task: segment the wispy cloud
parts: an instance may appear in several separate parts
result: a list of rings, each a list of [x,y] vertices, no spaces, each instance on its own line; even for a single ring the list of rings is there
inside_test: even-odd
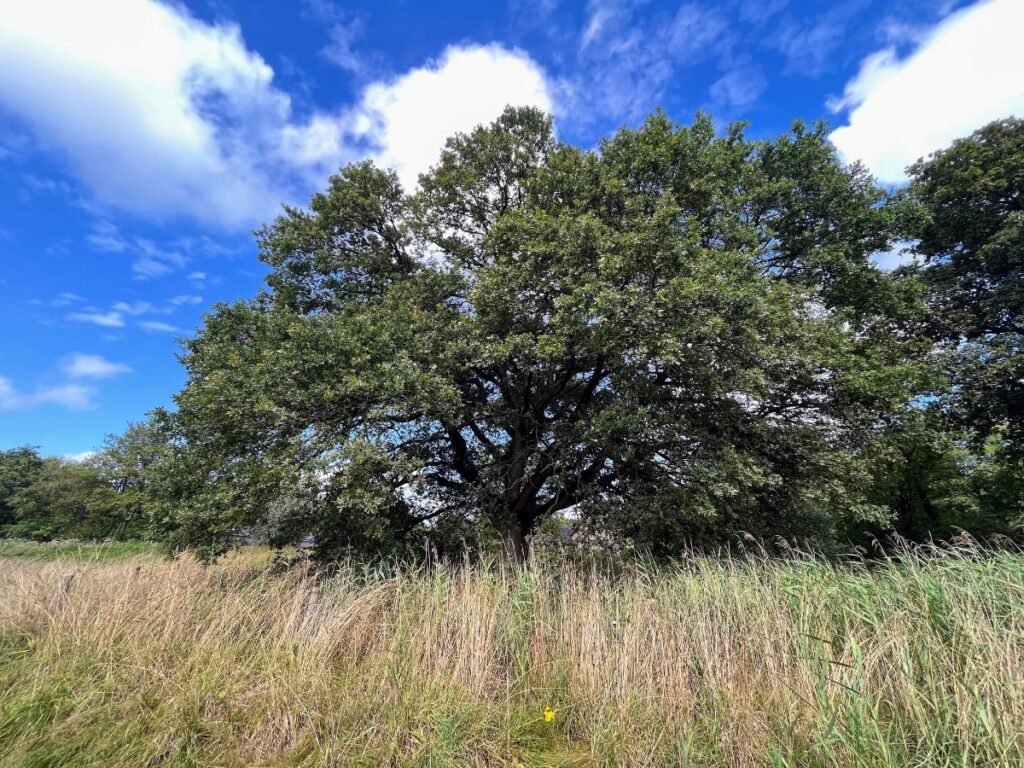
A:
[[[203,297],[198,295],[188,294],[175,296],[168,300],[168,304],[174,307],[178,307],[188,305],[197,305],[203,303]]]
[[[133,303],[123,302],[118,302],[113,305],[112,310],[121,313],[128,315],[140,315],[159,311],[157,307],[146,301],[138,301]]]
[[[169,333],[178,333],[182,332],[181,329],[175,326],[164,322],[156,321],[142,321],[139,326],[148,332]]]
[[[84,298],[71,292],[62,292],[54,299],[50,301],[50,306],[60,308],[84,301]]]
[[[78,384],[65,384],[41,388],[29,393],[18,391],[9,379],[0,376],[0,412],[26,410],[45,404],[54,404],[73,410],[87,410],[95,407],[93,396],[94,392],[91,388]]]
[[[137,279],[147,279],[163,277],[184,268],[188,260],[178,249],[162,247],[149,239],[125,235],[117,225],[106,219],[95,219],[92,224],[90,233],[86,237],[86,242],[95,250],[108,253],[123,253],[132,257],[132,271]]]
[[[147,315],[170,315],[187,306],[196,306],[203,303],[203,297],[195,294],[182,294],[174,296],[159,304],[143,300],[131,302],[120,301],[113,304],[108,311],[94,307],[86,307],[81,311],[71,313],[67,316],[67,320],[111,328],[124,328],[126,317],[137,317]],[[177,327],[164,322],[146,321],[138,325],[148,331],[180,331]]]
[[[110,221],[102,220],[93,221],[91,233],[85,237],[88,244],[97,251],[115,253],[123,252],[129,248],[129,242],[121,234],[118,227]]]
[[[137,279],[144,279],[159,278],[181,269],[186,265],[187,261],[186,257],[175,251],[169,251],[161,248],[151,241],[144,239],[137,239],[134,244],[139,254],[132,264],[132,269]]]
[[[54,194],[64,196],[68,196],[72,194],[72,187],[64,180],[41,177],[30,173],[26,173],[21,176],[22,189],[27,192],[34,194]]]
[[[767,86],[767,81],[759,67],[755,65],[745,65],[732,70],[715,82],[710,88],[710,93],[714,107],[718,110],[726,112],[746,107],[754,103]]]
[[[130,372],[131,368],[124,364],[112,362],[99,355],[76,353],[68,357],[64,362],[62,368],[63,373],[72,378],[79,378],[102,379]]]
[[[637,14],[638,4],[624,0],[590,0],[587,6],[587,19],[580,33],[577,71],[569,80],[566,98],[577,107],[574,120],[603,117],[635,119],[650,111],[661,99],[669,83],[680,68],[712,60],[724,66],[729,62],[736,37],[726,16],[716,8],[693,2],[682,3],[672,14],[661,11],[642,16]]]
[[[182,306],[197,305],[203,303],[203,297],[195,294],[182,294],[171,297],[162,306],[154,304],[148,301],[124,302],[117,302],[112,306],[112,310],[123,314],[136,316],[146,314],[171,314]]]
[[[833,15],[815,21],[789,20],[774,36],[774,47],[786,57],[786,72],[815,76],[820,74],[835,48],[843,41],[846,25],[846,19]]]
[[[362,32],[363,23],[361,18],[326,0],[306,0],[305,8],[306,15],[327,28],[329,42],[321,51],[321,55],[330,62],[351,73],[358,74],[364,71],[365,65],[364,59],[353,51],[353,45]]]
[[[104,312],[97,310],[93,311],[74,312],[68,315],[68,319],[75,322],[88,323],[104,327],[115,328],[119,328],[124,326],[124,319],[122,313],[117,311]]]

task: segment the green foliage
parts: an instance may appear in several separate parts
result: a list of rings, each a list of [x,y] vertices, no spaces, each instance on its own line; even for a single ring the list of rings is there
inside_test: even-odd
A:
[[[16,493],[32,483],[42,470],[44,465],[43,459],[34,448],[28,446],[0,452],[0,535],[3,535],[5,528],[16,520],[15,511],[12,505],[13,499]]]
[[[525,556],[528,538],[542,521],[571,506],[596,526],[666,554],[691,541],[718,541],[739,531],[827,538],[841,519],[880,519],[885,511],[865,498],[861,454],[880,415],[906,402],[923,376],[911,327],[917,306],[914,280],[892,278],[871,265],[870,254],[887,247],[896,223],[883,194],[860,168],[842,168],[821,127],[800,126],[774,141],[751,141],[737,125],[720,135],[707,117],[683,127],[656,113],[638,130],[623,130],[590,153],[557,142],[547,117],[533,109],[509,109],[496,123],[450,139],[439,162],[409,196],[393,174],[364,163],[344,168],[305,210],[292,209],[258,234],[262,259],[272,268],[267,291],[253,301],[218,306],[182,356],[190,378],[177,399],[169,472],[170,526],[176,543],[223,549],[234,530],[269,524],[285,538],[313,532],[331,555],[348,546],[385,552],[417,541],[427,530],[457,530],[486,521],[513,556]]]
[[[965,530],[980,538],[1011,534],[1020,524],[1022,517],[1017,495],[1019,470],[1006,464],[998,441],[992,441],[981,451],[974,450],[971,440],[934,405],[926,408],[913,407],[893,419],[880,439],[870,446],[866,454],[870,476],[870,498],[891,512],[887,525],[857,525],[850,533],[852,539],[864,545],[864,533],[882,539],[893,533],[910,540],[949,539]]]
[[[928,288],[928,299],[933,312],[932,336],[946,345],[946,357],[952,389],[945,401],[964,426],[981,438],[999,433],[1013,453],[1024,451],[1024,354],[1021,350],[1024,316],[1024,119],[1011,118],[990,124],[912,167],[910,194],[917,216],[913,233],[920,240],[915,249],[926,261],[921,273]]]
[[[116,493],[100,476],[95,468],[86,464],[51,457],[43,460],[42,468],[32,482],[19,490],[9,500],[15,520],[6,527],[7,536],[47,541],[58,538],[101,539],[113,536],[118,533],[120,526]]]
[[[169,450],[166,435],[154,421],[130,426],[122,436],[109,437],[103,449],[81,462],[52,457],[44,459],[32,448],[22,448],[0,453],[0,536],[40,540],[73,539],[91,540],[112,538],[120,540],[144,537],[148,532],[155,499],[148,486],[157,463]]]
[[[95,468],[100,478],[113,489],[116,495],[117,515],[120,521],[114,534],[115,538],[135,538],[154,532],[153,519],[157,505],[157,495],[151,486],[160,482],[163,463],[171,454],[167,427],[156,415],[147,421],[129,425],[122,435],[109,435],[103,446],[90,460],[90,465]]]
[[[934,407],[940,410],[954,440],[973,442],[962,464],[967,475],[959,481],[971,487],[971,500],[964,512],[949,519],[952,524],[982,533],[1019,533],[1024,525],[1024,487],[1021,462],[1024,458],[1024,253],[1024,119],[1008,118],[988,125],[910,167],[911,183],[906,198],[910,235],[918,240],[914,249],[923,262],[914,270],[924,285],[930,311],[926,334],[936,342],[936,365],[943,370],[946,385],[937,391]]]

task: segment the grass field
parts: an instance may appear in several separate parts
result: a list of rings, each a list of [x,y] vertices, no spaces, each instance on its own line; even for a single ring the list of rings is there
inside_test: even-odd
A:
[[[692,559],[671,568],[630,568],[614,575],[561,562],[522,569],[495,568],[344,570],[320,583],[299,568],[281,575],[268,571],[266,554],[254,550],[207,569],[187,559],[171,562],[147,553],[105,560],[82,550],[72,557],[0,556],[0,766],[664,766],[1024,766],[1024,556],[964,549],[879,564]]]
[[[27,558],[37,560],[69,560],[98,562],[110,560],[115,560],[143,555],[156,555],[161,551],[157,545],[145,542],[135,541],[113,542],[95,544],[72,541],[60,541],[41,543],[13,540],[0,540],[0,559],[9,558]]]

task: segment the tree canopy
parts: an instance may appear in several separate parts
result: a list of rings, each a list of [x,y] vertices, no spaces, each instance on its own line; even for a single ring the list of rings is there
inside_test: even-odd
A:
[[[291,208],[258,234],[261,257],[269,266],[268,290],[250,301],[216,307],[182,356],[190,378],[177,399],[177,536],[191,544],[216,541],[240,527],[270,524],[284,538],[313,532],[325,550],[352,545],[386,548],[424,531],[465,533],[465,522],[487,521],[513,556],[524,557],[529,536],[544,519],[564,509],[661,552],[739,531],[814,537],[849,519],[880,519],[884,512],[861,492],[863,446],[874,439],[880,416],[906,403],[924,374],[922,343],[912,332],[919,303],[911,280],[897,280],[873,266],[871,255],[891,246],[897,220],[865,170],[841,165],[821,126],[798,125],[775,140],[749,140],[739,125],[720,133],[706,116],[682,127],[658,112],[636,130],[623,130],[590,152],[557,141],[549,117],[533,109],[509,109],[494,124],[451,137],[439,161],[412,192],[402,189],[395,175],[365,162],[345,167],[305,209]]]
[[[914,249],[921,256],[932,314],[931,336],[944,345],[952,390],[949,405],[958,411],[960,418],[981,440],[1000,432],[1017,455],[1024,450],[1024,191],[1024,120],[1012,118],[993,123],[911,167],[910,195],[917,207],[917,221],[911,233],[919,240]]]

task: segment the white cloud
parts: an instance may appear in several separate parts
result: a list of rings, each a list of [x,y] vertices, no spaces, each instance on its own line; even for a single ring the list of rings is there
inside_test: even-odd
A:
[[[129,237],[123,234],[117,225],[104,219],[92,221],[90,234],[86,236],[87,243],[95,250],[108,253],[125,253],[133,257],[132,270],[137,280],[161,277],[183,268],[189,259],[177,250],[166,250],[150,240],[138,237]],[[189,245],[182,242],[183,247]]]
[[[135,240],[134,247],[138,254],[132,264],[132,269],[136,279],[146,279],[162,277],[183,268],[188,260],[181,254],[174,251],[167,251],[158,247],[151,241],[139,238]]]
[[[167,323],[156,321],[145,321],[139,324],[145,330],[148,332],[159,332],[174,333],[181,332],[181,329]]]
[[[202,296],[187,294],[175,296],[168,300],[168,304],[176,307],[186,305],[194,305],[201,304],[203,300]]]
[[[736,40],[729,20],[718,8],[690,2],[680,3],[673,13],[661,9],[649,14],[638,14],[639,4],[630,0],[590,0],[587,5],[587,19],[580,35],[578,58],[579,69],[566,96],[573,102],[572,119],[585,121],[599,114],[619,120],[640,118],[662,99],[677,69],[716,59],[721,66],[731,57],[727,55]]]
[[[149,302],[144,301],[134,302],[135,303],[118,302],[113,305],[112,309],[117,312],[129,315],[139,315],[148,313],[157,312],[158,310],[154,305]]]
[[[348,72],[359,75],[364,69],[364,62],[352,49],[353,43],[362,31],[362,19],[346,13],[328,0],[305,0],[305,15],[326,28],[330,43],[321,50],[322,56]]]
[[[458,131],[464,131],[497,118],[507,105],[534,106],[550,112],[554,105],[543,70],[524,53],[495,45],[466,47],[448,47],[437,61],[413,70],[389,83],[375,83],[366,88],[358,108],[354,111],[353,132],[360,140],[375,143],[374,159],[383,166],[394,168],[406,187],[414,187],[418,175],[436,161],[446,138]]]
[[[66,454],[62,457],[69,461],[79,463],[87,461],[97,455],[97,451],[93,450],[89,450],[72,454]]]
[[[74,410],[83,410],[95,407],[92,397],[93,389],[77,384],[66,384],[38,389],[33,393],[24,393],[17,390],[8,378],[0,377],[0,412],[7,411],[26,410],[42,404],[55,404]]]
[[[0,81],[0,101],[37,131],[42,141],[64,152],[74,170],[105,203],[155,216],[182,213],[229,226],[250,222],[253,210],[267,210],[278,200],[266,198],[270,190],[259,174],[257,158],[267,147],[245,143],[231,121],[219,122],[218,116],[264,124],[288,118],[288,98],[271,87],[272,71],[260,57],[246,50],[236,25],[206,25],[180,9],[148,0],[41,0],[35,3],[6,3],[0,33],[5,75]]]
[[[899,240],[894,242],[888,251],[878,252],[872,255],[872,260],[875,265],[881,269],[887,271],[895,269],[900,266],[915,262],[916,258],[913,250],[918,241],[904,240]]]
[[[91,228],[92,232],[85,238],[91,247],[98,251],[110,253],[120,253],[128,249],[129,243],[121,234],[118,227],[111,222],[103,220],[93,221]]]
[[[710,94],[715,104],[724,110],[739,109],[753,104],[768,85],[760,69],[755,66],[747,66],[732,70],[710,86]]]
[[[848,124],[835,130],[830,137],[846,161],[862,160],[881,181],[897,183],[904,180],[906,166],[995,119],[1024,114],[1024,47],[1020,43],[1020,32],[1024,27],[1024,3],[1019,0],[993,0],[976,4],[945,19],[928,34],[914,53],[900,61],[892,49],[881,50],[864,59],[859,74],[846,85],[843,98],[830,103],[832,109],[850,109]]]
[[[98,355],[76,353],[65,359],[62,369],[65,374],[72,378],[89,378],[96,379],[107,378],[132,371],[127,365],[112,362]]]
[[[116,302],[106,311],[94,306],[87,306],[80,311],[69,314],[66,318],[72,321],[92,324],[110,328],[120,328],[125,326],[125,317],[135,317],[148,314],[169,315],[174,313],[182,307],[200,305],[204,297],[192,294],[180,294],[172,297],[159,305],[146,301],[127,302],[123,301]],[[176,327],[161,322],[144,322],[139,325],[148,330],[177,331]]]
[[[68,306],[74,303],[84,301],[84,298],[76,294],[69,292],[63,292],[50,302],[51,307],[61,307]]]
[[[369,84],[354,105],[297,118],[290,97],[273,84],[274,72],[260,55],[248,49],[236,24],[209,24],[192,16],[184,7],[147,0],[38,0],[5,4],[0,32],[0,105],[33,129],[42,145],[62,155],[74,173],[101,203],[157,219],[186,216],[226,228],[243,229],[272,217],[281,202],[301,201],[341,164],[368,155],[395,167],[407,183],[430,164],[446,135],[494,118],[507,103],[553,106],[543,71],[525,54],[495,45],[448,48],[439,60],[388,81]],[[137,275],[154,278],[177,267],[159,256],[143,255],[134,264]],[[116,252],[120,243],[116,231],[96,234],[94,246]]]
[[[93,311],[74,312],[68,315],[68,319],[77,322],[89,323],[104,327],[124,327],[123,314],[117,311],[102,312],[97,310]]]

